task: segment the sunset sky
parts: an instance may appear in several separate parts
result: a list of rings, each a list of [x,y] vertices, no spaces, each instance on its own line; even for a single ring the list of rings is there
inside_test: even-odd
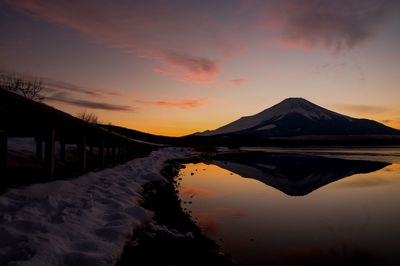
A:
[[[115,124],[151,133],[178,136],[219,127],[242,116],[255,114],[288,97],[303,97],[319,105],[350,116],[374,119],[400,129],[400,0],[274,0],[268,1],[246,0],[181,1],[165,0],[122,1],[93,0],[75,1],[51,0],[0,0],[0,72],[18,72],[28,77],[41,77],[45,86],[46,103],[74,115],[83,110],[95,112],[102,122]]]

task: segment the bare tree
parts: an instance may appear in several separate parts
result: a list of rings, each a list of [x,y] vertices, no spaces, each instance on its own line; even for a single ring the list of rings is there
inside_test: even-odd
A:
[[[78,118],[84,121],[89,123],[96,124],[98,123],[98,116],[94,113],[87,112],[85,109],[84,111],[82,111],[77,114],[77,118]]]
[[[32,79],[24,78],[18,74],[0,73],[0,88],[10,91],[23,96],[29,99],[36,101],[42,101],[44,98],[42,94],[43,87],[42,80],[38,79]]]

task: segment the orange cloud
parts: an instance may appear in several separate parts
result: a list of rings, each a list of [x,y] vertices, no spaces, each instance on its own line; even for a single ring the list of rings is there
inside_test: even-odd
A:
[[[143,101],[139,100],[136,102],[146,105],[162,107],[174,107],[184,109],[194,108],[202,105],[206,104],[208,100],[204,98],[202,99],[191,99],[187,100],[171,101]]]
[[[382,113],[388,111],[389,109],[385,107],[379,106],[368,105],[352,104],[340,104],[335,106],[341,110],[348,111],[353,113],[365,115],[366,114],[373,114]]]

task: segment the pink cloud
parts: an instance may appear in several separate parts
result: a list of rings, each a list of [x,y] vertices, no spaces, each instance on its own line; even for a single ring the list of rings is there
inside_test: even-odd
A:
[[[127,1],[116,4],[109,2],[102,2],[89,0],[85,1],[14,0],[6,2],[17,9],[27,12],[33,16],[48,22],[72,29],[97,42],[106,44],[113,48],[122,50],[127,53],[132,53],[139,57],[163,64],[153,69],[154,72],[178,81],[200,84],[209,84],[214,82],[220,71],[220,64],[214,59],[204,57],[200,55],[193,55],[193,48],[189,52],[188,47],[199,47],[212,46],[211,50],[218,50],[223,54],[228,50],[233,50],[225,39],[219,37],[220,24],[209,18],[195,13],[181,12],[176,12],[177,4],[160,1],[150,3],[143,1]]]
[[[214,84],[216,88],[224,89],[229,88],[240,86],[246,82],[246,80],[242,78],[237,78],[239,79],[234,79],[223,82],[217,82]]]
[[[205,58],[182,54],[174,52],[171,52],[164,55],[162,59],[166,62],[164,67],[157,67],[153,69],[154,72],[164,76],[166,76],[178,81],[184,81],[199,84],[208,84],[213,83],[216,77],[219,72],[219,64],[215,61]]]
[[[266,35],[268,47],[313,49],[321,47],[338,51],[352,48],[368,39],[375,34],[376,30],[392,10],[397,10],[399,1],[393,0],[307,0],[303,1],[289,0],[274,0],[268,1],[254,0],[240,1],[219,12],[225,21],[221,24],[221,17],[211,15],[209,3],[205,2],[205,9],[201,10],[173,1],[156,0],[150,1],[118,1],[118,5],[113,1],[97,1],[93,0],[77,1],[60,0],[56,1],[36,0],[6,0],[7,4],[45,21],[75,30],[92,39],[128,53],[160,63],[154,72],[179,81],[206,84],[214,84],[221,68],[221,57],[229,57],[244,49],[244,43],[252,40],[245,40],[242,34],[244,25],[251,33],[253,25],[262,25],[263,32],[256,33]],[[212,59],[204,57],[203,51],[214,55]]]
[[[243,84],[246,80],[242,78],[238,79],[234,79],[230,80],[231,83],[235,85],[239,85]]]

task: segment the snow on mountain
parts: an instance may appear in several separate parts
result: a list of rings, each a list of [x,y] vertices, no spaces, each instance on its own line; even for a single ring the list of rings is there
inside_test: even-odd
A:
[[[280,135],[325,134],[358,134],[371,133],[376,134],[383,133],[387,133],[395,130],[373,121],[362,119],[357,119],[334,112],[319,106],[302,98],[289,98],[255,115],[243,117],[226,125],[214,130],[197,133],[198,136],[209,136],[234,133],[245,133],[256,132],[259,136],[262,132],[266,135]],[[373,131],[368,132],[369,128]]]

